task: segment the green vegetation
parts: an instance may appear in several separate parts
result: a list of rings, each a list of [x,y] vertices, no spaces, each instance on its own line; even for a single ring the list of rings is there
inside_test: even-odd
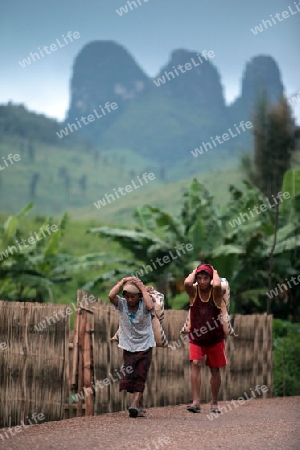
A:
[[[291,286],[286,300],[282,303],[280,295],[270,292],[279,284],[284,283],[288,276],[297,276],[300,270],[299,266],[300,226],[298,218],[300,210],[300,171],[293,170],[286,173],[281,191],[289,193],[289,197],[282,202],[278,211],[269,206],[262,214],[253,215],[256,206],[266,204],[264,194],[245,181],[243,192],[234,186],[230,187],[230,202],[224,207],[219,206],[204,185],[194,178],[184,196],[179,214],[173,216],[154,206],[146,205],[135,210],[135,227],[109,228],[94,221],[69,225],[67,215],[58,221],[37,216],[32,223],[22,223],[31,206],[6,220],[1,231],[1,251],[5,252],[9,246],[13,246],[23,238],[27,239],[46,225],[56,223],[60,231],[47,236],[30,247],[2,259],[0,277],[5,279],[0,292],[11,299],[33,298],[38,301],[46,301],[48,296],[53,299],[54,288],[51,284],[63,285],[62,291],[55,291],[64,303],[66,296],[65,283],[74,290],[84,288],[96,294],[101,293],[118,278],[142,270],[139,275],[148,283],[154,283],[165,293],[169,307],[183,307],[177,296],[183,301],[183,281],[186,275],[199,260],[210,262],[218,268],[220,273],[230,280],[232,293],[232,312],[247,313],[269,311],[282,318],[298,320],[300,316],[300,311],[296,301],[297,285]],[[153,263],[169,254],[169,260],[158,268]],[[28,282],[28,270],[32,271],[33,281]],[[26,273],[24,280],[18,275],[23,275],[24,269]],[[276,248],[272,252],[275,236]],[[87,226],[91,234],[86,236]],[[95,235],[101,236],[99,242]],[[270,295],[266,297],[267,289]]]
[[[282,191],[288,193],[287,199],[283,200],[278,211],[271,206],[267,207],[265,195],[246,181],[243,192],[232,185],[230,189],[231,199],[225,207],[220,207],[205,187],[194,179],[184,197],[181,209],[175,217],[156,207],[146,205],[137,209],[135,213],[135,229],[100,227],[90,231],[119,243],[123,249],[131,252],[133,261],[139,262],[137,267],[140,277],[148,283],[156,283],[167,296],[169,307],[185,306],[186,298],[180,294],[183,290],[183,281],[187,274],[199,261],[208,261],[218,268],[220,274],[230,280],[232,296],[232,311],[246,314],[266,312],[272,312],[278,317],[296,320],[300,320],[300,307],[295,304],[299,286],[292,286],[287,300],[283,303],[279,295],[270,291],[279,283],[284,283],[287,276],[297,276],[300,271],[298,254],[300,246],[300,225],[298,220],[300,209],[300,188],[299,183],[300,171],[293,170],[285,174]],[[179,257],[161,265],[158,271],[154,264],[159,264],[163,257],[167,256],[177,248],[186,247],[192,245],[192,251],[181,253]],[[120,267],[118,273],[110,273],[114,280],[122,272],[124,276],[133,272],[125,265]],[[265,211],[254,214],[256,206],[265,205]],[[102,281],[101,277],[91,283],[91,287]],[[277,245],[274,252],[273,246],[275,238]],[[103,279],[107,279],[107,274],[103,274]]]
[[[263,97],[258,104],[257,110],[254,115],[254,149],[253,162],[250,157],[246,158],[247,164],[245,168],[251,182],[257,186],[265,195],[270,196],[280,190],[284,174],[291,166],[296,148],[296,130],[295,121],[292,116],[290,107],[287,99],[283,98],[275,105],[269,104],[267,97]]]
[[[120,263],[115,254],[118,250],[118,245],[109,243],[104,239],[100,240],[95,237],[87,235],[86,230],[88,226],[95,226],[95,222],[72,222],[66,214],[60,220],[42,216],[28,217],[33,205],[30,204],[16,215],[3,218],[3,224],[0,228],[0,299],[5,300],[24,301],[28,300],[41,302],[50,301],[57,303],[69,304],[76,299],[76,290],[81,288],[89,281],[91,276],[95,276],[110,267]],[[94,294],[105,298],[107,294],[106,286],[104,286]],[[56,231],[50,232],[46,230],[47,225],[57,226]]]
[[[48,118],[41,114],[37,114],[29,111],[22,105],[16,105],[9,103],[6,105],[0,105],[0,136],[13,136],[28,140],[33,140],[45,143],[54,144],[59,144],[59,140],[55,133],[56,130],[59,124],[56,120]]]
[[[18,137],[5,137],[0,142],[0,160],[4,166],[2,158],[6,158],[10,154],[20,154],[21,160],[10,165],[0,172],[0,202],[1,210],[12,215],[30,201],[34,201],[36,214],[56,216],[61,215],[67,210],[73,218],[83,220],[92,219],[107,223],[132,222],[132,211],[141,204],[149,203],[162,208],[167,207],[169,214],[174,214],[180,206],[180,198],[190,180],[183,180],[174,182],[167,180],[163,169],[126,149],[99,152],[93,149],[87,149],[85,144],[75,144],[72,149],[28,140]],[[233,182],[241,186],[242,174],[236,167],[224,172],[220,168],[208,173],[203,173],[199,178],[212,192],[220,203],[226,202],[229,198],[228,191],[224,188]],[[115,195],[113,189],[126,186],[133,180],[137,183],[137,176],[141,177],[144,172],[154,173],[155,179],[119,199]],[[93,203],[112,193],[116,199],[98,210]],[[193,163],[195,172],[201,168],[201,161],[196,159]]]
[[[290,396],[299,395],[300,391],[300,382],[299,378],[300,364],[300,324],[298,323],[293,324],[287,321],[276,319],[273,322],[273,353],[274,370],[273,374],[274,394],[276,396]]]
[[[52,301],[58,303],[69,304],[76,300],[76,289],[83,289],[106,300],[108,290],[117,279],[138,272],[146,284],[153,284],[166,295],[166,307],[178,309],[185,307],[187,298],[183,288],[183,280],[193,267],[201,261],[211,262],[231,283],[231,312],[246,314],[268,312],[287,322],[274,321],[274,379],[276,395],[293,395],[300,392],[296,374],[299,368],[299,326],[288,322],[300,322],[300,284],[289,282],[300,275],[300,189],[299,152],[287,160],[287,146],[294,150],[294,134],[287,138],[285,127],[280,128],[280,116],[286,125],[288,112],[280,110],[273,114],[266,145],[265,138],[257,142],[257,151],[253,159],[245,157],[240,168],[228,166],[226,170],[219,168],[224,164],[217,154],[205,155],[201,158],[181,162],[168,170],[145,158],[129,148],[95,149],[88,142],[68,141],[57,142],[52,133],[63,126],[42,116],[36,117],[21,107],[8,106],[8,120],[0,107],[0,128],[3,132],[0,143],[0,157],[18,153],[22,159],[0,170],[0,205],[5,214],[1,217],[0,236],[0,299],[12,301]],[[97,208],[93,204],[118,187],[124,187],[145,172],[155,173],[155,180],[104,206]],[[289,197],[258,212],[256,208],[266,204],[266,194],[279,191],[289,193]],[[183,245],[186,252],[156,268],[153,263],[175,252]],[[18,243],[37,235],[41,237],[28,247],[18,249]],[[57,225],[57,231],[47,234],[47,226]],[[193,179],[182,179],[182,173],[198,176]],[[245,163],[249,169],[246,173],[253,183],[245,180]],[[14,245],[17,251],[7,251]],[[276,159],[272,151],[276,146]],[[268,184],[261,183],[267,178]]]
[[[176,163],[178,159],[185,164],[185,175],[188,166],[193,164],[193,158],[190,152],[204,140],[208,141],[211,136],[215,136],[218,131],[227,132],[230,125],[227,114],[220,114],[219,109],[212,111],[211,108],[204,109],[200,102],[175,98],[165,93],[160,89],[154,88],[126,106],[126,113],[120,114],[116,120],[104,133],[101,143],[109,148],[119,147],[120,143],[120,135],[127,147],[138,149],[139,154],[147,157],[151,156],[151,161],[158,161],[159,164],[172,169],[172,165],[181,166]],[[205,155],[207,170],[211,170],[218,159],[218,154],[233,159],[237,162],[236,150],[238,145],[249,146],[249,132],[237,139],[223,143],[218,152],[211,150]],[[216,167],[221,167],[219,162]],[[184,172],[181,167],[181,174]]]

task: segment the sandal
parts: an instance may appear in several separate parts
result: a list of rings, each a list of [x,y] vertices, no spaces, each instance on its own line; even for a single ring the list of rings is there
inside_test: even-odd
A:
[[[191,404],[192,405],[188,405],[186,409],[187,409],[187,411],[194,413],[200,413],[201,411],[200,407],[199,405]]]
[[[139,408],[137,417],[147,417],[146,412],[146,410],[144,409],[140,409]]]
[[[135,406],[131,406],[129,409],[128,407],[129,417],[136,418],[138,416],[139,412],[139,411]]]
[[[212,405],[211,408],[211,413],[221,413],[221,411],[218,406],[219,405]]]

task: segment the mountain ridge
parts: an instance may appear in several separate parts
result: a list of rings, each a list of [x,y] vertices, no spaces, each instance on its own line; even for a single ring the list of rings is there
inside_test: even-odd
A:
[[[183,49],[173,50],[168,61],[158,72],[157,77],[149,77],[130,53],[121,45],[112,41],[95,41],[82,48],[75,59],[71,84],[71,99],[66,121],[75,121],[79,114],[85,114],[107,101],[118,103],[118,110],[112,114],[85,127],[78,133],[91,141],[94,145],[108,148],[128,148],[149,159],[156,158],[161,165],[165,167],[176,165],[183,159],[190,157],[192,151],[203,141],[208,141],[241,121],[250,121],[256,99],[263,91],[267,92],[271,102],[278,101],[284,90],[278,65],[272,57],[263,55],[256,56],[247,62],[242,79],[241,94],[232,104],[226,106],[220,74],[214,63],[214,51],[209,51],[200,53]],[[251,135],[246,131],[222,146],[223,153],[235,159],[241,154],[241,149],[249,151],[251,144]],[[157,83],[163,76],[164,82]],[[207,153],[207,161],[211,157]]]

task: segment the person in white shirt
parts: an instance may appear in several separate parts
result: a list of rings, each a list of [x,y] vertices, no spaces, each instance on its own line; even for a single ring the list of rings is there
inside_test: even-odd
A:
[[[122,371],[123,376],[120,382],[120,391],[125,390],[133,394],[132,403],[128,411],[130,417],[140,417],[144,416],[143,399],[143,394],[148,373],[152,359],[152,348],[156,346],[154,335],[151,323],[151,313],[154,309],[153,302],[145,286],[141,280],[135,277],[127,277],[119,281],[111,290],[108,296],[110,301],[116,308],[119,312],[119,326],[120,330],[118,346],[123,349],[123,357],[125,370]],[[117,295],[122,287],[122,296]]]

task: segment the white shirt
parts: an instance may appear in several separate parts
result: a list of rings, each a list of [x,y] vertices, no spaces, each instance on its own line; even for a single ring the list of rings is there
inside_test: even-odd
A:
[[[119,312],[119,321],[120,329],[119,342],[118,346],[123,349],[132,352],[144,351],[156,346],[154,335],[151,322],[151,311],[147,310],[144,300],[139,301],[137,312],[133,313],[130,312],[126,299],[119,296],[117,296],[118,300],[118,306],[115,307]]]

